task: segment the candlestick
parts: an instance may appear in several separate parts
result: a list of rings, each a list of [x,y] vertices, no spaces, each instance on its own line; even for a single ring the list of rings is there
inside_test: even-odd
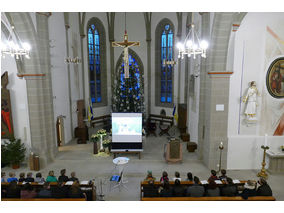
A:
[[[264,145],[267,146],[267,138],[268,134],[266,132],[265,137],[265,141]]]
[[[262,177],[266,179],[268,175],[267,174],[265,168],[266,162],[265,164],[266,150],[270,149],[269,148],[268,146],[264,146],[262,145],[261,147],[264,151],[263,156],[262,167],[261,171],[257,174],[258,177]]]

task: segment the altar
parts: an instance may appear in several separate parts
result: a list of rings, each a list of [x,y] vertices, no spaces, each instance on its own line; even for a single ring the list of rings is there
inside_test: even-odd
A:
[[[268,171],[271,173],[284,173],[284,152],[271,150],[267,150],[267,152],[266,152],[269,159],[269,164]]]

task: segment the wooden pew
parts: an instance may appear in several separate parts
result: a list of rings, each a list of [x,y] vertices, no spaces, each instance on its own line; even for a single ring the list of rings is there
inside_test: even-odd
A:
[[[140,195],[141,201],[276,201],[275,197],[271,196],[260,196],[250,197],[246,200],[241,197],[242,196],[228,197],[223,196],[213,197],[163,197],[143,197],[143,187],[148,185],[148,181],[142,181],[140,185]],[[181,181],[180,184],[185,187],[194,184],[194,182],[190,181]],[[238,186],[242,186],[247,182],[242,180],[241,179],[240,183],[234,185]],[[154,184],[157,187],[162,186],[162,183],[159,181],[155,181]],[[226,181],[222,181],[222,184],[218,184],[218,186],[222,186],[226,185]],[[169,181],[169,183],[172,187],[174,185],[174,181]],[[206,184],[202,186],[206,186],[208,184]]]
[[[244,199],[240,196],[230,197],[220,196],[218,197],[144,197],[140,200],[143,201],[275,201],[276,199],[272,196],[260,196],[250,197],[246,200]]]
[[[99,116],[94,118],[91,122],[91,126],[94,127],[98,124],[102,123],[103,124],[103,128],[107,130],[108,131],[110,131],[111,125],[111,115],[108,114],[108,115]]]
[[[28,198],[30,199],[24,198],[26,199],[22,198],[1,198],[1,201],[86,201],[86,198],[57,198],[59,199],[53,198]]]
[[[96,188],[93,182],[92,182],[88,184],[80,184],[80,187],[83,192],[90,192],[90,199],[94,201],[96,200]],[[31,182],[30,184],[37,190],[43,188],[43,184],[40,184],[36,182]],[[9,185],[9,183],[5,182],[3,183],[1,183],[1,189],[6,189]],[[59,183],[55,182],[50,182],[50,187],[58,186],[56,185]],[[21,188],[25,185],[21,182],[18,182],[17,185]],[[66,199],[70,199],[68,198],[63,198]],[[7,198],[2,198],[5,199]],[[49,198],[52,199],[54,198]]]
[[[172,116],[168,116],[160,115],[150,114],[148,118],[147,125],[147,136],[150,134],[154,134],[156,137],[156,132],[155,134],[156,128],[153,127],[153,123],[154,124],[156,125],[158,122],[160,131],[159,135],[168,134],[166,135],[170,136],[168,132],[171,127],[174,123],[174,117]],[[165,125],[165,127],[162,126]]]

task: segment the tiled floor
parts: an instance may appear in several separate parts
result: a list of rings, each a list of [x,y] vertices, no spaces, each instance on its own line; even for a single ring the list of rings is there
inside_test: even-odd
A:
[[[183,162],[179,164],[167,164],[164,159],[163,155],[164,151],[164,146],[167,142],[167,136],[160,137],[148,136],[145,144],[141,159],[140,160],[136,154],[120,155],[130,158],[129,162],[125,168],[125,178],[129,181],[124,185],[128,188],[120,191],[116,189],[110,191],[110,183],[109,179],[113,172],[114,166],[112,156],[105,156],[99,157],[92,154],[93,148],[92,143],[84,144],[76,144],[75,140],[65,146],[61,147],[54,162],[41,170],[44,177],[46,177],[49,170],[54,170],[56,176],[59,176],[59,172],[62,168],[66,168],[68,176],[72,171],[76,171],[77,175],[80,180],[86,180],[95,179],[98,194],[101,194],[101,188],[105,196],[104,199],[111,201],[125,201],[140,200],[140,191],[139,187],[140,181],[144,179],[148,170],[152,170],[154,176],[158,179],[161,177],[162,171],[167,171],[170,177],[173,177],[175,171],[179,171],[181,174],[181,178],[186,178],[186,173],[190,171],[202,180],[208,178],[211,170],[208,168],[198,159],[196,154],[187,152],[186,147],[186,143],[183,143]],[[284,175],[278,175],[270,175],[268,181],[271,186],[273,193],[277,200],[281,200],[284,201]],[[250,170],[227,170],[228,175],[234,179],[246,180],[247,179],[257,179],[256,175],[258,171]],[[17,170],[15,170],[17,177],[20,172],[26,172],[30,171],[24,166]],[[7,173],[13,169],[6,167],[1,169]]]

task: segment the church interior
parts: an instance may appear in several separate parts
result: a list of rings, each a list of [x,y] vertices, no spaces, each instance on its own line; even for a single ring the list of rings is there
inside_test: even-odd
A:
[[[284,12],[1,12],[1,181],[3,190],[2,173],[9,179],[9,173],[14,173],[17,179],[21,173],[31,173],[35,179],[38,172],[45,178],[54,170],[54,177],[59,177],[63,168],[69,178],[74,171],[81,184],[92,183],[93,194],[91,200],[120,201],[143,201],[142,183],[150,173],[158,182],[164,170],[172,181],[176,172],[180,173],[181,182],[185,181],[189,172],[203,181],[207,181],[214,169],[219,177],[223,169],[234,182],[265,179],[271,188],[275,201],[284,201],[284,139]],[[20,141],[23,155],[17,163],[13,152],[10,157],[4,152],[5,146]]]

